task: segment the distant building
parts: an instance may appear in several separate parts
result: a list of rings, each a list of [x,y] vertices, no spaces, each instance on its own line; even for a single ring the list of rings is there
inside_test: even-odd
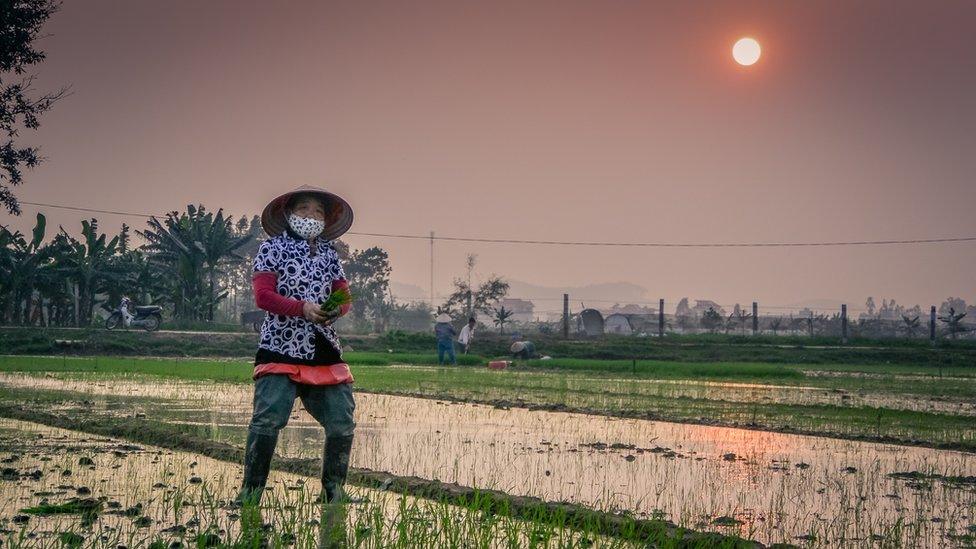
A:
[[[630,335],[634,332],[634,328],[628,316],[619,313],[615,313],[607,316],[604,322],[604,329],[605,333],[612,334]]]
[[[652,316],[657,314],[657,309],[650,307],[633,304],[628,304],[621,306],[620,304],[616,304],[605,312],[608,315],[616,314],[629,315],[637,315]]]
[[[719,315],[723,317],[727,316],[726,311],[719,305],[713,301],[709,300],[696,300],[695,306],[691,308],[692,312],[697,316],[700,317],[710,308],[715,310]]]
[[[504,307],[507,311],[511,311],[513,314],[509,320],[519,322],[530,322],[534,320],[534,305],[531,301],[515,298],[504,298],[499,303],[499,307]]]
[[[599,336],[604,334],[604,320],[602,315],[597,309],[585,309],[578,315],[578,332],[590,336]]]

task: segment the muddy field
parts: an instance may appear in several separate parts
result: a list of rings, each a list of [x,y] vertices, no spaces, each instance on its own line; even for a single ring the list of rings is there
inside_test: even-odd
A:
[[[316,504],[317,478],[276,472],[269,481],[271,488],[258,515],[230,504],[240,483],[240,467],[197,455],[20,421],[0,420],[0,452],[3,464],[0,486],[1,537],[4,547],[152,547],[297,546],[302,547],[333,546],[338,533],[357,547],[413,547],[452,546],[459,538],[483,547],[562,546],[638,547],[633,542],[522,521],[506,520],[474,510],[362,487],[350,487],[355,502],[342,511]]]
[[[376,394],[358,395],[357,433],[352,466],[364,470],[386,472],[395,477],[416,477],[553,501],[564,501],[611,513],[625,513],[644,520],[664,519],[691,529],[738,536],[766,544],[785,543],[816,546],[972,547],[976,518],[976,454],[757,431],[458,403]],[[0,384],[13,390],[47,391],[56,398],[49,409],[69,417],[122,418],[197,429],[213,440],[239,446],[243,443],[250,404],[250,387],[245,384],[221,384],[128,377],[105,379],[41,375],[3,374]],[[278,450],[284,457],[315,459],[321,444],[322,432],[303,410],[297,409]],[[233,466],[224,483],[238,472]]]

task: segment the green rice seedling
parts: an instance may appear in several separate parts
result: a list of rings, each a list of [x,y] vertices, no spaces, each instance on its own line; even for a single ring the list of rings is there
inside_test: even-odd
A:
[[[343,306],[353,303],[353,295],[347,288],[340,288],[331,292],[329,296],[321,305],[321,310],[329,314],[333,313]]]

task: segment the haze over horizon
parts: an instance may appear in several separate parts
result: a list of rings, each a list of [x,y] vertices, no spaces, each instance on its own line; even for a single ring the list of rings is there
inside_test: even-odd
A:
[[[46,160],[15,191],[20,200],[133,212],[161,213],[198,202],[236,216],[257,214],[268,200],[302,182],[323,185],[349,199],[357,213],[353,231],[418,235],[614,242],[807,242],[976,236],[976,88],[975,4],[959,0],[928,4],[909,2],[714,2],[708,10],[686,3],[531,2],[327,4],[297,1],[283,6],[252,2],[66,3],[47,26],[35,89],[44,91],[70,85],[73,92],[43,117],[39,132],[22,132],[20,142],[40,145]],[[440,242],[435,245],[435,294],[447,293],[452,278],[463,276],[465,255],[477,253],[479,277],[493,273],[551,289],[628,281],[656,297],[786,305],[820,298],[862,306],[867,295],[925,307],[955,295],[976,302],[976,243],[828,248],[605,248]],[[390,252],[394,280],[428,290],[429,244],[425,241],[347,236],[351,247],[382,246]],[[733,63],[729,48],[741,36],[756,37],[764,49],[758,64],[746,68]],[[59,224],[75,234],[88,214],[45,208],[51,236]],[[28,232],[38,208],[26,205],[20,218],[0,213],[0,223]],[[142,229],[143,219],[93,213],[105,231],[116,232],[123,221]]]

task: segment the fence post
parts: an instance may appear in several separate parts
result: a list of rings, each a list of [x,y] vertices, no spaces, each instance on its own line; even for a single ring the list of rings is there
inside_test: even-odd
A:
[[[664,300],[662,297],[659,301],[658,326],[658,334],[660,338],[664,337],[665,326],[664,315]]]
[[[841,310],[842,334],[842,343],[847,345],[848,339],[848,328],[847,305],[842,303]]]
[[[752,331],[754,336],[758,334],[758,304],[755,300],[752,304]]]
[[[564,338],[569,339],[569,294],[563,294],[563,334]]]
[[[929,324],[930,332],[930,342],[934,345],[936,341],[936,307],[933,305],[930,310],[930,320]]]

